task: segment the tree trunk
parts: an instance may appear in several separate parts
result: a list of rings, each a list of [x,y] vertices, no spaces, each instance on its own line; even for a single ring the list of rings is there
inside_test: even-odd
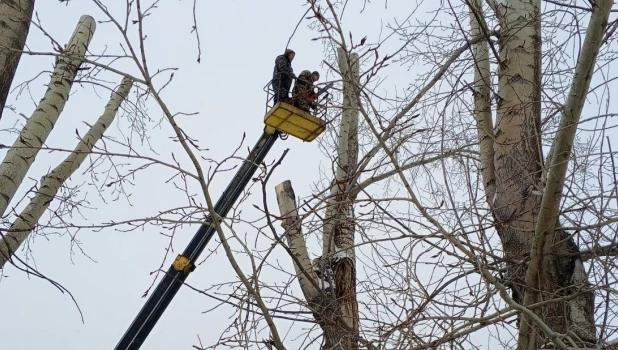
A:
[[[295,271],[308,307],[312,312],[315,319],[322,329],[324,342],[322,349],[339,349],[340,335],[342,331],[339,322],[337,301],[330,286],[333,277],[329,267],[324,259],[318,259],[312,264],[307,251],[305,239],[302,232],[301,222],[296,205],[294,192],[291,182],[288,180],[276,186],[277,199],[282,220],[282,225],[286,231],[284,236],[293,258]]]
[[[28,237],[45,211],[53,200],[61,186],[79,167],[91,151],[94,146],[102,137],[106,130],[114,120],[120,106],[127,96],[134,82],[129,78],[124,78],[117,90],[112,92],[110,99],[103,113],[97,121],[89,130],[73,151],[65,160],[42,179],[39,190],[11,226],[7,234],[0,241],[0,268],[3,268],[5,264],[19,247]]]
[[[484,40],[472,45],[475,72],[473,85],[474,107],[474,115],[476,123],[480,151],[481,163],[481,174],[485,190],[485,195],[487,203],[491,205],[495,195],[496,188],[494,168],[494,158],[493,125],[491,111],[491,93],[490,85],[491,81],[488,43]],[[481,37],[487,35],[484,31],[487,27],[484,22],[484,12],[482,6],[481,0],[471,0],[470,17],[472,38]]]
[[[65,105],[68,99],[72,84],[94,32],[96,25],[94,19],[89,16],[82,16],[79,21],[69,43],[63,52],[63,56],[56,59],[56,65],[46,92],[44,96],[8,152],[0,166],[0,217],[4,214],[8,207],[10,202],[35,159],[41,146],[45,143]]]
[[[336,172],[326,210],[323,227],[323,247],[322,256],[314,260],[309,271],[309,259],[294,198],[294,192],[289,181],[279,184],[276,188],[279,207],[286,232],[285,237],[294,260],[294,266],[303,293],[316,320],[323,330],[323,350],[358,350],[359,329],[354,244],[355,224],[353,218],[353,204],[355,197],[351,192],[358,159],[358,124],[360,93],[359,85],[359,56],[355,53],[348,55],[341,47],[338,51],[339,66],[343,80],[343,109],[338,140],[338,152]]]
[[[316,276],[312,268],[312,264],[307,251],[305,239],[302,232],[302,228],[295,200],[295,194],[291,182],[286,180],[275,187],[276,194],[282,221],[282,227],[286,230],[284,237],[289,248],[294,258],[294,268],[302,291],[307,301],[314,299],[320,294],[315,287]]]
[[[355,53],[348,55],[343,48],[338,48],[338,60],[343,82],[343,107],[338,142],[338,152],[336,172],[324,222],[323,260],[332,269],[334,282],[334,293],[339,305],[339,312],[349,331],[342,332],[341,327],[325,330],[326,344],[339,344],[336,349],[354,350],[358,348],[357,342],[359,329],[358,318],[358,308],[356,296],[356,281],[354,239],[355,232],[354,213],[353,203],[355,198],[351,194],[352,184],[358,161],[358,126],[360,91],[359,72],[359,56]]]
[[[539,188],[542,169],[542,160],[540,134],[541,63],[540,20],[540,0],[510,0],[501,2],[497,7],[501,28],[500,47],[499,88],[497,104],[497,123],[495,131],[494,157],[496,181],[496,194],[493,201],[495,219],[499,223],[497,228],[503,247],[508,269],[508,276],[515,301],[523,303],[525,267],[524,260],[529,254],[540,203]]]
[[[4,109],[11,85],[21,57],[21,51],[24,47],[28,34],[35,2],[35,0],[5,0],[0,2],[0,119],[1,121]]]
[[[579,250],[573,239],[564,231],[555,229],[559,220],[561,199],[567,170],[575,136],[592,77],[597,57],[608,22],[608,18],[613,4],[613,0],[599,0],[593,6],[593,11],[578,60],[570,90],[558,130],[552,146],[552,153],[548,167],[546,183],[542,198],[529,265],[526,276],[526,291],[524,304],[530,304],[553,298],[570,296],[569,300],[551,304],[541,311],[545,320],[552,329],[561,333],[571,332],[576,335],[574,342],[581,347],[591,347],[598,343],[594,321],[594,294],[590,291],[581,293],[580,289],[588,289],[589,285],[581,257],[575,255]],[[520,329],[519,349],[525,349],[525,344],[531,344],[532,332],[527,333],[529,322],[522,322]],[[582,294],[573,297],[577,292]]]
[[[540,0],[507,0],[494,3],[501,26],[496,126],[494,133],[494,142],[485,138],[483,131],[489,129],[491,119],[487,107],[489,89],[484,77],[488,74],[486,46],[475,45],[473,52],[475,57],[475,117],[479,131],[483,183],[488,197],[495,190],[495,194],[490,202],[503,248],[507,266],[507,277],[515,302],[526,305],[538,301],[570,296],[570,300],[556,301],[534,311],[540,318],[536,325],[527,317],[521,319],[518,346],[518,350],[535,350],[551,340],[546,330],[564,334],[570,332],[580,339],[573,339],[581,347],[597,342],[593,320],[593,293],[586,293],[573,297],[589,284],[581,260],[573,255],[579,248],[565,232],[554,231],[559,218],[558,210],[573,139],[591,76],[603,31],[612,1],[597,2],[577,68],[562,123],[555,141],[547,175],[547,188],[544,188],[540,125],[541,69]],[[473,36],[480,35],[482,27],[480,1],[471,1],[471,27]],[[495,178],[495,189],[492,181],[492,171]],[[538,333],[544,326],[545,334]],[[487,147],[493,142],[493,150]],[[493,160],[489,157],[493,151]]]
[[[343,49],[338,48],[338,60],[343,82],[343,110],[339,128],[335,174],[331,189],[329,205],[327,207],[326,217],[324,227],[323,256],[328,256],[334,254],[334,236],[335,228],[341,221],[347,222],[351,207],[345,205],[345,201],[340,198],[344,193],[349,191],[354,184],[348,183],[352,180],[358,161],[358,130],[359,72],[358,64],[359,56],[355,52],[349,55],[350,61],[354,62],[352,71],[348,67],[348,56]]]

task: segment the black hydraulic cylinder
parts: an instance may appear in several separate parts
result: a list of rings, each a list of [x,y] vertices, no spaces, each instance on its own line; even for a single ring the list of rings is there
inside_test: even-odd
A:
[[[114,350],[138,350],[188,276],[192,269],[179,270],[172,265],[150,296],[117,346]],[[264,159],[279,136],[279,131],[271,135],[264,132],[259,140],[215,205],[214,210],[221,218],[226,216],[251,179],[259,165]],[[206,222],[201,226],[182,254],[190,263],[194,263],[206,246],[216,231],[211,216],[207,216]]]

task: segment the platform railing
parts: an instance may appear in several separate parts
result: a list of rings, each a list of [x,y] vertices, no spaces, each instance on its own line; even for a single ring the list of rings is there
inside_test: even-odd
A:
[[[264,86],[263,91],[266,92],[265,114],[272,109],[275,104],[274,100],[275,98],[275,92],[273,88],[273,81],[284,76],[290,77],[292,81],[288,94],[289,95],[279,99],[281,100],[285,98],[292,100],[290,101],[293,106],[299,97],[293,94],[294,87],[299,79],[286,73],[280,73],[274,77]],[[330,93],[328,92],[323,93],[318,96],[317,100],[313,102],[316,108],[311,110],[311,107],[308,113],[325,120],[328,102],[330,101]],[[315,94],[320,87],[327,83],[315,83],[313,89]]]

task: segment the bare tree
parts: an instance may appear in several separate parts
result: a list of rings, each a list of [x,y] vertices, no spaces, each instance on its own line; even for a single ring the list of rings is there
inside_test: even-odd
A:
[[[356,184],[342,181],[343,186],[352,185],[351,193],[357,194],[373,183],[397,175],[409,196],[409,200],[428,224],[426,229],[435,231],[449,242],[460,265],[472,264],[482,278],[494,291],[469,301],[472,305],[497,293],[508,307],[499,312],[509,316],[520,315],[517,348],[529,350],[545,348],[551,343],[557,348],[595,348],[608,343],[599,337],[595,319],[599,311],[607,313],[611,310],[595,310],[595,291],[604,286],[591,284],[585,264],[589,259],[589,248],[582,251],[580,238],[567,230],[564,224],[564,193],[573,192],[572,185],[566,183],[570,161],[575,157],[574,140],[597,64],[597,57],[603,44],[609,40],[608,21],[612,2],[597,1],[588,9],[579,8],[591,15],[569,85],[568,95],[563,104],[554,102],[549,112],[542,108],[542,101],[553,92],[541,83],[553,74],[543,70],[541,1],[489,1],[489,11],[496,17],[487,17],[482,1],[466,1],[463,9],[468,9],[469,31],[464,46],[455,50],[433,77],[412,96],[401,99],[401,111],[388,119],[375,105],[381,98],[366,84],[358,85],[366,99],[358,105],[377,144],[367,152],[368,159],[383,151],[384,157],[395,169]],[[469,154],[478,161],[485,201],[494,223],[485,223],[487,216],[479,216],[480,242],[475,242],[456,233],[470,231],[465,225],[468,208],[460,209],[454,204],[456,187],[445,188],[450,210],[432,210],[422,203],[402,171],[436,161],[444,163],[450,152],[441,147],[442,155],[430,160],[400,164],[394,155],[398,148],[408,147],[404,135],[414,135],[401,124],[406,113],[417,107],[426,111],[441,107],[442,102],[427,96],[436,83],[449,77],[446,73],[455,70],[457,59],[469,50],[473,75],[471,116],[475,119],[478,155]],[[308,280],[316,277],[309,274],[301,224],[307,214],[301,215],[293,203],[294,194],[290,182],[276,186],[290,254],[294,257],[296,273],[307,301],[314,300],[316,290]],[[336,2],[325,1],[324,12],[313,2],[315,17],[332,45],[346,45]],[[444,335],[432,334],[439,340],[426,342],[417,338],[418,348],[429,348],[469,333],[462,324]],[[422,312],[415,311],[402,322],[384,333],[392,337],[403,325],[419,327]],[[490,228],[498,233],[504,255],[500,258],[483,243],[491,238]],[[345,163],[348,158],[340,131],[336,162]],[[327,218],[341,200],[332,192],[325,204]],[[367,66],[364,74],[368,81],[383,66],[377,60]],[[544,161],[543,140],[546,135],[551,135],[548,156]],[[466,25],[458,19],[464,14],[449,4],[461,30]],[[324,331],[324,348],[334,348],[327,330],[322,327]],[[358,171],[354,176],[360,177],[365,166],[362,158],[353,168]],[[415,305],[432,305],[429,295],[415,301]],[[480,318],[470,322],[468,327],[479,329],[485,321]],[[329,242],[329,221],[323,223],[324,242]],[[465,171],[473,171],[463,160],[461,153],[456,158]],[[484,211],[483,204],[472,202],[474,212]],[[392,138],[405,140],[387,147],[385,141]],[[543,131],[550,120],[556,120],[555,129]],[[495,102],[496,124],[494,129],[492,118],[492,101]],[[310,301],[308,306],[318,321],[320,316]],[[467,192],[472,191],[472,178],[467,177]],[[492,31],[490,21],[499,25],[500,31]],[[356,344],[338,345],[343,349],[355,348]],[[365,51],[374,53],[382,42]],[[597,245],[601,242],[587,241],[584,246]],[[421,34],[408,34],[415,39],[423,38]],[[447,131],[442,127],[442,146]],[[408,50],[411,39],[400,50]],[[445,173],[446,187],[451,181]],[[341,295],[335,302],[345,303]],[[455,219],[454,231],[448,228]],[[492,60],[498,74],[492,72]],[[381,120],[390,121],[383,127]],[[382,62],[393,58],[389,54]],[[371,125],[381,125],[380,131]],[[607,220],[603,227],[615,221]],[[395,30],[405,33],[401,26]],[[497,267],[506,264],[504,271]],[[505,293],[508,286],[512,294]],[[356,197],[348,197],[353,203]]]
[[[309,24],[324,45],[324,64],[337,87],[327,117],[330,128],[317,142],[327,161],[312,185],[293,179],[274,186],[280,210],[267,208],[272,185],[267,181],[284,159],[274,164],[262,164],[255,183],[262,186],[261,218],[254,220],[239,210],[216,222],[217,239],[236,275],[229,281],[194,291],[227,307],[235,316],[216,344],[201,344],[195,348],[237,347],[351,349],[473,349],[487,347],[529,349],[601,349],[613,344],[618,332],[615,291],[617,192],[612,132],[617,127],[612,99],[617,21],[610,20],[611,1],[596,1],[590,6],[538,0],[420,2],[400,5],[395,12],[389,2],[308,1]],[[81,154],[110,165],[105,177],[88,167],[97,189],[110,188],[113,194],[98,192],[101,197],[127,195],[124,188],[134,174],[156,165],[169,172],[174,188],[186,195],[186,204],[165,208],[150,216],[98,223],[44,222],[41,211],[51,211],[44,200],[69,187],[64,181],[77,168],[69,167],[53,184],[48,176],[36,187],[31,204],[20,210],[13,197],[30,167],[21,168],[15,188],[3,183],[0,190],[7,198],[2,212],[15,216],[3,232],[17,240],[5,257],[37,231],[127,229],[157,226],[170,233],[170,252],[175,231],[186,224],[200,224],[206,214],[216,216],[209,187],[214,176],[243,155],[237,151],[223,160],[211,160],[189,130],[182,129],[179,117],[192,114],[176,111],[165,102],[160,91],[173,81],[173,70],[150,66],[144,34],[151,14],[157,7],[130,1],[125,19],[116,16],[100,1],[94,1],[103,14],[100,23],[117,29],[122,43],[122,53],[79,57],[60,52],[59,60],[73,58],[90,69],[90,80],[104,72],[133,81],[138,92],[132,122],[143,132],[147,114],[139,110],[140,103],[154,103],[185,161],[173,154],[168,160],[152,151],[143,154],[127,139],[117,143],[122,151],[110,147],[101,131],[99,143],[80,143],[67,159],[85,161]],[[388,22],[373,34],[350,32],[344,23],[357,14],[363,21]],[[11,146],[11,159],[22,160],[22,149],[46,149],[43,143]],[[114,66],[117,57],[129,58],[133,75]],[[113,162],[126,159],[134,168],[123,172]],[[9,165],[2,164],[0,175],[16,173]],[[239,205],[247,206],[252,185]],[[285,230],[278,233],[278,220]],[[240,229],[251,233],[243,238]]]
[[[93,4],[102,14],[100,23],[115,28],[120,35],[119,54],[106,52],[99,54],[87,50],[95,29],[94,17],[83,15],[68,45],[59,52],[36,52],[24,49],[21,54],[56,57],[56,64],[45,96],[37,106],[32,116],[28,118],[12,146],[0,145],[0,149],[8,149],[0,168],[0,211],[4,222],[13,222],[0,229],[3,238],[0,242],[2,270],[10,266],[21,269],[19,262],[31,271],[36,269],[24,262],[14,249],[22,247],[28,254],[27,240],[50,232],[111,229],[130,230],[150,225],[173,231],[185,224],[201,224],[206,216],[216,217],[209,188],[212,178],[217,174],[226,171],[227,163],[242,158],[238,149],[221,161],[209,159],[203,153],[208,151],[198,146],[195,139],[178,124],[180,118],[197,114],[180,111],[173,112],[163,99],[162,92],[173,80],[176,69],[151,66],[147,57],[145,28],[147,20],[158,7],[138,0],[127,4],[125,18],[115,16],[107,5],[95,0]],[[68,179],[85,163],[89,165],[83,170],[90,175],[95,192],[103,200],[117,201],[122,195],[128,200],[132,194],[126,192],[125,186],[137,172],[156,166],[172,171],[172,187],[182,191],[188,203],[179,207],[168,207],[152,216],[141,217],[118,221],[80,223],[72,215],[85,207],[85,201],[78,201]],[[54,147],[46,142],[67,102],[70,91],[75,84],[109,88],[106,80],[109,75],[122,77],[123,81],[113,93],[104,113],[83,138],[79,136],[77,148],[70,150]],[[164,117],[156,123],[165,123],[171,130],[170,143],[178,147],[189,162],[184,164],[172,153],[167,161],[146,142],[146,152],[142,153],[130,137],[117,139],[104,135],[125,101],[131,132],[136,132],[142,141],[147,140],[145,125],[152,121],[146,112],[145,103],[153,103]],[[276,326],[269,317],[269,312],[260,295],[260,290],[251,277],[246,275],[235,260],[233,251],[223,230],[225,223],[217,221],[217,233],[232,266],[254,300],[259,304],[270,325],[270,331],[279,350],[285,348],[278,334]],[[66,159],[43,177],[40,182],[25,194],[26,202],[15,197],[36,157],[43,150],[68,153]],[[114,63],[126,58],[134,65],[128,69],[118,69]],[[119,159],[128,160],[135,168],[124,171],[117,163]],[[135,101],[127,102],[129,90],[134,83],[137,91]],[[198,196],[189,194],[191,186],[198,186]],[[44,216],[47,212],[52,219],[45,223]],[[204,159],[211,168],[204,168],[201,163]],[[110,164],[108,170],[100,169],[104,163]],[[56,40],[41,28],[54,44]],[[136,40],[132,35],[134,30],[138,34]],[[129,20],[135,13],[137,20]],[[166,80],[159,80],[167,73]],[[128,73],[131,69],[138,74]]]
[[[570,342],[580,347],[595,345],[597,340],[594,322],[594,298],[592,292],[581,292],[581,288],[587,289],[588,285],[581,258],[575,255],[579,250],[572,237],[563,230],[555,230],[559,225],[559,209],[568,165],[578,124],[612,6],[612,1],[599,1],[592,6],[592,15],[575,70],[568,99],[562,108],[560,122],[546,167],[546,181],[542,183],[543,157],[541,142],[541,110],[542,90],[541,43],[542,39],[540,1],[518,1],[496,2],[496,12],[501,28],[498,63],[499,73],[496,128],[489,138],[482,134],[480,142],[490,142],[490,137],[496,137],[492,151],[487,146],[481,153],[486,161],[493,154],[494,160],[481,165],[489,175],[495,169],[495,179],[488,177],[485,181],[487,194],[491,193],[496,183],[492,206],[495,219],[500,223],[496,228],[502,242],[509,271],[509,282],[514,292],[514,301],[525,306],[551,299],[568,297],[564,301],[550,303],[538,312],[541,322],[524,313],[520,327],[518,350],[532,350],[550,341],[562,348],[568,346],[552,332],[576,335]],[[486,105],[488,79],[484,78],[486,69],[478,68],[476,72],[479,89],[476,105]],[[472,26],[487,28],[476,18],[483,19],[481,7],[477,1]],[[488,118],[480,110],[476,119],[481,121],[480,130],[487,130]],[[482,56],[474,60],[485,66],[486,58]]]

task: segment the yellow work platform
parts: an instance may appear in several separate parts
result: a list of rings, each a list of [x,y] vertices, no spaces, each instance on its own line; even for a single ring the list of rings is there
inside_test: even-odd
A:
[[[287,103],[279,102],[268,111],[265,117],[266,131],[270,134],[274,133],[275,129],[298,138],[307,142],[312,141],[324,131],[326,123],[321,119],[297,108]]]

